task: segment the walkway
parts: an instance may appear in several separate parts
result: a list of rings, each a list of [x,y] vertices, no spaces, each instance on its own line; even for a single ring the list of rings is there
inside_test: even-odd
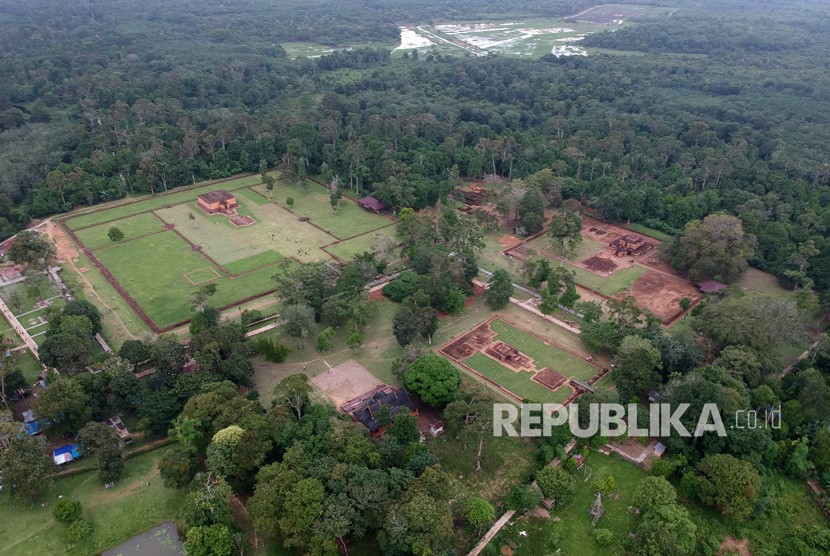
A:
[[[36,343],[9,308],[4,301],[0,297],[0,310],[16,332],[24,342],[38,361],[39,361],[38,347]],[[47,368],[41,363],[44,370]]]
[[[486,546],[510,520],[515,515],[515,511],[511,510],[505,513],[498,521],[496,521],[490,529],[473,549],[469,552],[467,556],[477,556]],[[577,444],[575,439],[569,442],[565,449],[565,455],[569,454]],[[559,458],[556,458],[548,464],[552,466],[558,466],[561,462]],[[533,484],[535,485],[535,480]]]

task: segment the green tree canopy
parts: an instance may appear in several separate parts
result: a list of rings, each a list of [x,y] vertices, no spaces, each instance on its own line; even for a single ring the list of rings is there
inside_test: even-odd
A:
[[[425,354],[414,361],[408,368],[404,376],[404,385],[427,404],[434,407],[443,407],[454,399],[461,381],[459,372],[448,360],[440,356],[432,354]]]

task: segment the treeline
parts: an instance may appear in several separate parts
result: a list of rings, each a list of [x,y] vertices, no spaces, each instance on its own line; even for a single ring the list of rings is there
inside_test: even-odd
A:
[[[384,51],[358,49],[313,60],[287,61],[276,42],[269,42],[270,54],[255,51],[263,45],[252,40],[231,48],[147,38],[158,20],[152,7],[149,20],[138,18],[129,29],[105,26],[96,15],[96,39],[79,40],[69,32],[89,33],[70,16],[49,41],[33,44],[23,37],[8,51],[17,53],[24,43],[40,55],[11,57],[1,62],[7,78],[0,86],[0,190],[0,232],[8,236],[32,218],[133,194],[154,193],[199,180],[258,170],[262,160],[296,182],[308,173],[340,178],[357,196],[371,191],[393,207],[423,208],[439,201],[459,183],[459,178],[478,179],[493,173],[511,181],[550,168],[564,197],[579,200],[610,220],[641,222],[671,234],[717,210],[737,215],[759,242],[753,264],[787,279],[801,247],[811,240],[817,252],[803,269],[820,289],[830,285],[828,171],[825,148],[830,136],[826,106],[830,80],[815,64],[830,48],[820,23],[796,13],[782,21],[726,16],[723,25],[736,25],[762,40],[792,32],[792,48],[771,58],[751,44],[737,50],[733,33],[706,33],[708,57],[591,57],[587,59],[525,61],[496,57],[479,59],[422,54],[418,60],[390,58]],[[667,23],[677,40],[696,40],[706,19],[689,18]],[[646,24],[635,38],[624,30],[608,35],[633,49],[635,39],[661,44],[657,26]],[[30,24],[40,29],[52,16],[27,11]],[[69,50],[61,47],[68,39],[81,46]],[[241,10],[237,23],[242,24],[251,13]]]

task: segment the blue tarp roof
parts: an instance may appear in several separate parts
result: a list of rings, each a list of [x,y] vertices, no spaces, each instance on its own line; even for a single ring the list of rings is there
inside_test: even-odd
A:
[[[73,456],[77,457],[78,451],[78,444],[73,444],[71,445],[67,445],[57,448],[53,450],[53,455],[60,455],[64,454],[69,453],[73,454]]]
[[[78,444],[71,444],[62,446],[53,450],[53,459],[56,465],[61,465],[80,458]]]
[[[23,424],[27,435],[34,435],[46,429],[50,424],[49,420],[43,419],[39,419]]]

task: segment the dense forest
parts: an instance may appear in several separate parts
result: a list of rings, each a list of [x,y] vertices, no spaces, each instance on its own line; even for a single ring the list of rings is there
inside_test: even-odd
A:
[[[2,73],[7,77],[0,86],[0,232],[7,237],[30,221],[79,206],[142,193],[151,193],[203,179],[257,171],[261,159],[288,175],[337,174],[357,192],[373,191],[394,207],[433,205],[454,187],[456,177],[477,180],[488,174],[520,179],[543,168],[553,168],[563,197],[579,199],[610,220],[641,222],[674,234],[688,222],[719,210],[735,214],[759,241],[753,264],[786,280],[796,266],[821,288],[830,286],[828,129],[828,23],[817,7],[805,2],[753,16],[747,3],[696,3],[669,19],[643,23],[587,38],[587,45],[639,52],[644,56],[594,56],[578,59],[515,60],[505,57],[467,58],[430,54],[391,56],[388,47],[357,48],[314,59],[288,60],[279,42],[305,40],[334,45],[396,42],[396,22],[514,14],[559,16],[584,7],[580,2],[545,4],[530,1],[502,6],[482,2],[422,3],[418,5],[357,3],[335,9],[324,2],[282,7],[278,12],[263,3],[197,6],[186,2],[152,3],[139,12],[123,2],[77,4],[42,1],[1,6]],[[810,240],[818,251],[802,266],[797,250]]]

